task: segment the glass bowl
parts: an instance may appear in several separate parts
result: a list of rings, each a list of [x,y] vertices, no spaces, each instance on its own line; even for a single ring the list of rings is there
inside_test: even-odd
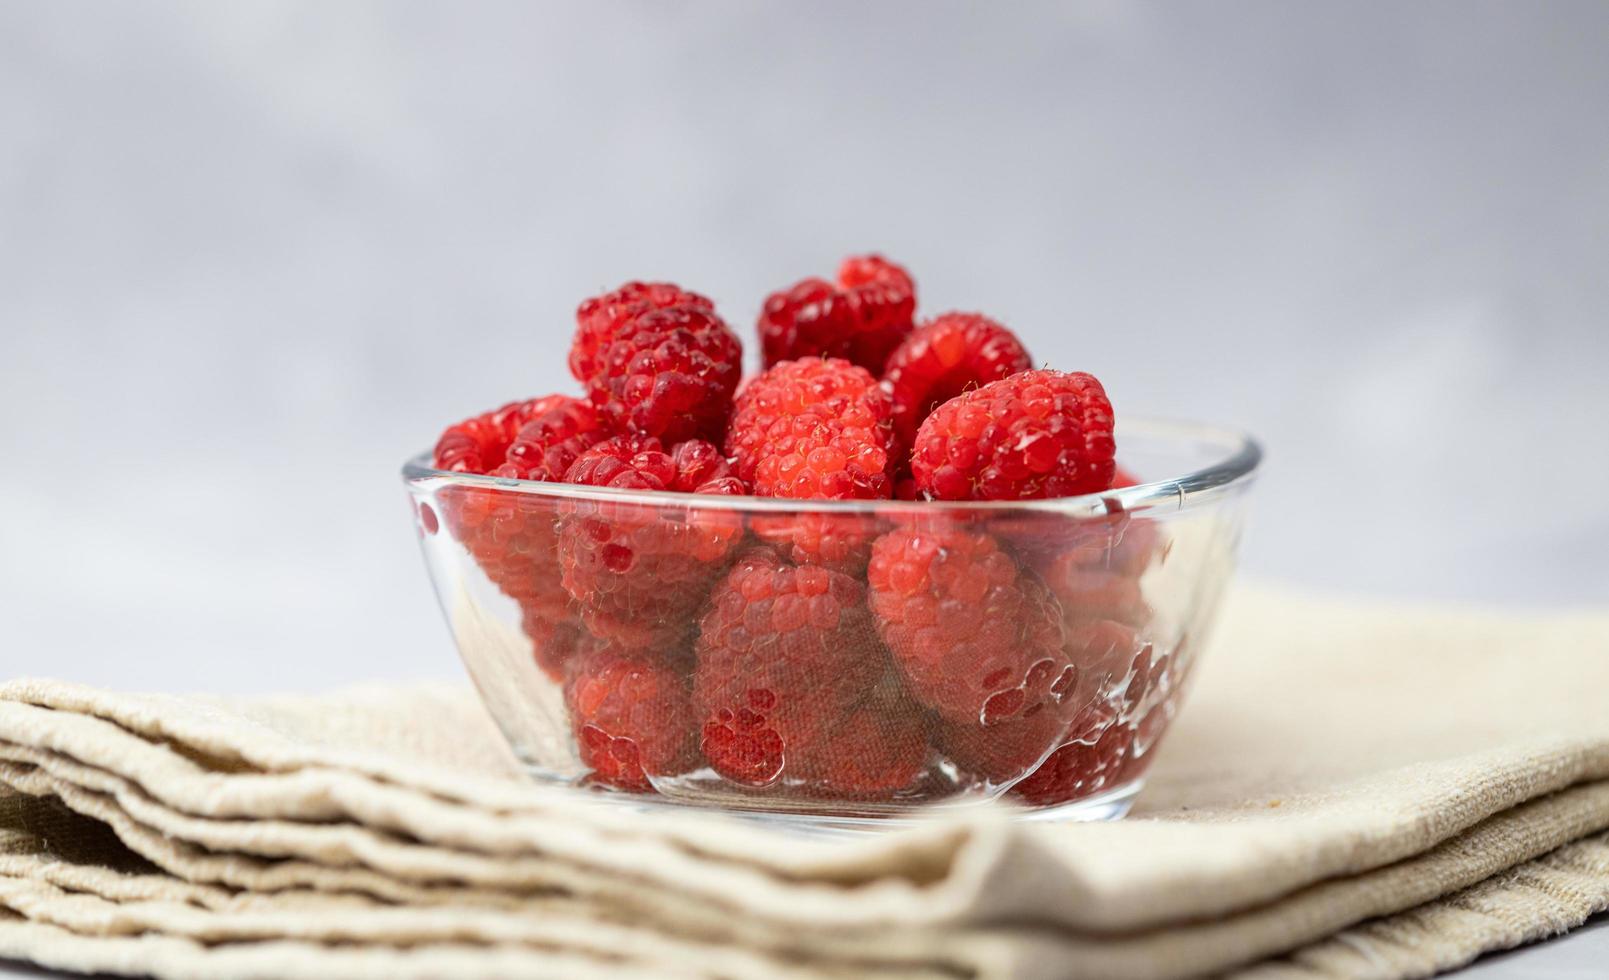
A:
[[[815,827],[875,826],[929,807],[968,807],[1004,796],[1030,817],[1105,820],[1126,813],[1180,701],[1232,571],[1260,448],[1243,434],[1202,425],[1130,419],[1116,430],[1121,466],[1150,482],[1081,497],[1017,502],[818,501],[639,492],[451,473],[431,468],[428,453],[406,463],[403,472],[428,571],[463,662],[518,758],[540,780],[593,788],[604,797],[638,804],[670,802],[762,814]]]

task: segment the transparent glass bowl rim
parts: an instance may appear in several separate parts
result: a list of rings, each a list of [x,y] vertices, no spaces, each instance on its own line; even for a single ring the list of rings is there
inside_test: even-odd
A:
[[[1127,487],[1073,497],[1009,501],[981,501],[820,500],[639,491],[515,479],[445,471],[430,466],[431,452],[422,453],[405,462],[401,475],[412,488],[422,491],[452,486],[473,487],[559,499],[622,502],[669,507],[748,512],[891,514],[925,513],[978,514],[1027,511],[1052,512],[1068,516],[1098,517],[1117,512],[1180,511],[1239,491],[1251,482],[1262,458],[1262,448],[1252,437],[1237,430],[1201,423],[1139,418],[1120,421],[1118,428],[1120,450],[1124,435],[1217,447],[1222,451],[1213,463],[1187,473]]]

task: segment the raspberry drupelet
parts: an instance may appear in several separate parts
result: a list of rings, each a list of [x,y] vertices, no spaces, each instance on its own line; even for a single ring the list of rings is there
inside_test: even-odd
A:
[[[1032,368],[1030,355],[1013,332],[996,321],[977,313],[946,313],[913,330],[891,354],[881,376],[891,391],[895,429],[902,445],[912,446],[919,424],[937,407],[964,392]]]
[[[644,505],[632,502],[574,500],[563,503],[559,520],[558,547],[561,581],[591,633],[622,647],[641,648],[677,642],[691,629],[689,619],[743,536],[741,515],[717,510]],[[569,483],[620,489],[681,492],[727,496],[742,495],[747,490],[715,447],[705,442],[683,442],[667,453],[652,436],[620,436],[601,442],[581,454],[565,477]]]
[[[912,455],[912,473],[920,490],[940,500],[1008,500],[1071,496],[1109,489],[1115,468],[1112,407],[1099,381],[1089,374],[1036,370],[1019,373],[964,393],[936,408],[919,427]]]
[[[718,773],[736,782],[755,786],[820,777],[804,759],[824,759],[842,724],[888,674],[888,659],[866,609],[864,586],[849,576],[818,566],[791,564],[763,545],[745,552],[712,590],[695,648],[693,695],[704,757]]]
[[[844,358],[875,373],[881,373],[887,358],[911,329],[915,305],[915,284],[905,269],[877,255],[850,257],[841,264],[836,283],[817,278],[809,278],[766,298],[757,324],[765,365],[815,356]]]
[[[1078,672],[1064,652],[1063,615],[1055,598],[989,535],[970,531],[939,520],[912,519],[907,525],[880,536],[874,543],[868,571],[869,603],[880,633],[915,696],[950,722],[990,725],[1036,711],[1041,704],[1058,705],[1071,694]]]

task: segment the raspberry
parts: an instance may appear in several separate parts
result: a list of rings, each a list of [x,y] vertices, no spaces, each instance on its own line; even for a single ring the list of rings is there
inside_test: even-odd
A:
[[[1044,563],[1034,562],[1030,564],[1061,603],[1069,622],[1091,618],[1104,618],[1135,626],[1143,626],[1152,617],[1152,611],[1145,599],[1138,577],[1119,568],[1081,565],[1078,553],[1067,553]]]
[[[548,641],[555,627],[566,619],[567,596],[558,583],[554,501],[516,491],[475,487],[450,487],[442,493],[443,515],[456,540],[465,547],[494,586],[520,604],[529,636],[540,651]],[[449,430],[438,446],[438,463],[479,467],[495,476],[519,479],[560,480],[570,459],[604,434],[589,403],[559,394],[509,406]],[[518,432],[499,447],[489,433],[505,433]],[[466,439],[481,438],[477,449],[470,453]]]
[[[595,642],[575,618],[567,613],[559,613],[537,606],[521,606],[521,629],[533,644],[533,654],[538,667],[552,680],[558,682],[564,679],[566,665],[577,652]]]
[[[465,547],[491,582],[506,595],[518,602],[528,617],[534,613],[554,622],[562,619],[569,598],[559,585],[555,527],[556,505],[551,499],[508,490],[473,487],[446,487],[442,492],[443,514],[457,541]]]
[[[710,443],[694,440],[679,444],[667,454],[658,439],[649,436],[627,435],[605,440],[589,448],[572,464],[564,479],[574,484],[637,490],[740,495],[746,492],[743,484],[732,475],[729,461]]]
[[[1030,773],[1067,739],[1070,720],[1066,711],[1042,703],[1034,706],[1021,717],[986,726],[976,721],[942,723],[937,738],[940,748],[964,775],[992,787],[1006,786]]]
[[[965,393],[941,405],[919,426],[911,466],[918,486],[931,497],[944,500],[1004,500],[1070,496],[1108,489],[1115,469],[1112,408],[1099,381],[1089,374],[1037,370],[1022,372]]]
[[[869,555],[871,542],[880,529],[877,520],[868,515],[852,514],[796,513],[781,515],[755,513],[750,516],[750,527],[758,538],[777,548],[783,556],[796,563],[818,565],[858,577],[863,575]]]
[[[571,500],[563,503],[558,542],[562,585],[579,604],[581,618],[594,634],[622,646],[641,647],[673,641],[689,629],[689,617],[707,594],[709,586],[743,535],[742,519],[737,513],[620,501]],[[611,488],[740,496],[745,490],[715,446],[700,442],[683,443],[667,454],[653,437],[623,436],[604,441],[583,452],[566,475],[570,483]]]
[[[1157,554],[1158,529],[1151,520],[1124,517],[1097,528],[1084,528],[1082,534],[1070,540],[1064,534],[1060,550],[1037,547],[1024,550],[1025,562],[1037,572],[1061,602],[1070,622],[1079,619],[1111,619],[1134,626],[1144,626],[1153,614],[1144,596],[1141,577]]]
[[[891,389],[895,429],[903,445],[912,446],[919,424],[937,407],[964,392],[1032,368],[1029,354],[1011,330],[989,318],[976,313],[947,313],[912,331],[890,356],[882,376]]]
[[[1024,564],[1033,570],[1060,600],[1070,627],[1086,620],[1105,619],[1140,627],[1149,622],[1153,612],[1144,597],[1140,578],[1159,555],[1160,528],[1153,519],[1135,517],[1109,503],[1107,515],[1095,518],[1073,517],[1050,513],[1013,515],[991,525],[1008,542]],[[1113,479],[1113,489],[1136,484],[1139,480],[1119,467]]]
[[[884,799],[912,785],[927,769],[929,754],[925,718],[895,678],[851,710],[834,725],[832,737],[807,744],[795,754],[794,771],[804,783],[799,789],[812,796],[860,799]]]
[[[1011,794],[1034,806],[1045,806],[1071,802],[1116,789],[1138,776],[1150,759],[1141,749],[1140,735],[1148,720],[1141,711],[1145,700],[1165,670],[1165,664],[1154,660],[1151,644],[1143,643],[1133,630],[1111,621],[1091,621],[1069,631],[1068,652],[1080,666],[1080,706],[1059,747],[1033,773],[1012,787]]]
[[[593,357],[580,360],[593,369],[584,379],[591,402],[614,430],[658,437],[670,444],[696,438],[715,440],[723,433],[741,372],[742,349],[739,340],[713,310],[698,306],[674,306],[651,310],[624,322],[600,343]]]
[[[672,487],[676,490],[697,493],[742,496],[749,494],[749,487],[734,475],[731,463],[714,444],[700,440],[690,440],[676,445],[670,453],[677,477]]]
[[[569,367],[574,377],[584,383],[599,371],[600,351],[624,325],[649,311],[675,306],[690,306],[713,312],[713,303],[702,295],[684,290],[672,283],[648,283],[631,281],[610,292],[583,301],[576,312],[577,328],[569,355]]]
[[[1034,806],[1048,806],[1086,798],[1121,785],[1134,738],[1133,729],[1124,727],[1112,727],[1090,744],[1074,741],[1058,748],[1033,772],[1010,789],[1011,794]]]
[[[876,255],[848,258],[840,266],[837,285],[818,278],[806,279],[785,290],[771,294],[765,301],[757,325],[762,344],[765,365],[814,356],[843,358],[879,374],[890,354],[911,329],[915,303],[915,285],[904,269]]]
[[[821,757],[838,728],[886,674],[889,662],[865,608],[865,587],[847,575],[817,566],[789,564],[767,547],[746,551],[712,590],[697,640],[693,698],[701,730],[701,748],[714,770],[735,782],[757,786],[820,776],[820,767],[801,766],[800,759]]]
[[[503,463],[491,472],[498,477],[544,481],[561,481],[577,456],[607,434],[596,411],[588,402],[565,396],[550,396],[551,406],[532,416],[520,427]]]
[[[1024,566],[1032,570],[1060,601],[1069,625],[1088,619],[1110,619],[1140,627],[1149,621],[1152,613],[1143,593],[1141,577],[1156,553],[1157,528],[1153,522],[1120,512],[1101,518],[1070,517],[1058,514],[1017,515],[990,526],[1010,545]]]
[[[1186,656],[1187,641],[1182,637],[1170,654],[1158,655],[1155,647],[1129,628],[1116,622],[1095,620],[1070,631],[1069,653],[1085,667],[1090,695],[1082,717],[1092,718],[1105,728],[1128,728],[1134,747],[1123,774],[1136,775],[1150,757],[1146,753],[1152,747],[1178,704],[1180,656]],[[1093,741],[1087,734],[1079,740]]]
[[[868,572],[870,603],[880,633],[916,697],[952,722],[990,724],[1031,713],[1040,703],[1058,704],[1071,693],[1077,672],[1062,650],[1064,640],[1061,607],[1043,586],[1002,549],[992,536],[934,522],[931,527],[909,526],[885,533],[874,542]]]
[[[812,359],[780,362],[747,384],[737,399],[725,447],[734,459],[738,477],[751,482],[756,495],[808,499],[882,499],[892,492],[893,433],[889,418],[889,399],[870,373],[842,359]],[[817,515],[757,516],[750,522],[759,536],[785,548],[788,558],[854,572],[864,565],[873,527],[863,515]]]
[[[1068,652],[1081,667],[1080,708],[1060,748],[1032,776],[1013,787],[1013,794],[1036,806],[1064,803],[1112,790],[1139,776],[1151,758],[1142,748],[1141,733],[1146,730],[1145,747],[1153,743],[1166,716],[1165,711],[1149,718],[1152,692],[1162,697],[1167,663],[1154,657],[1153,648],[1124,624],[1094,619],[1069,630]]]
[[[1090,619],[1068,627],[1065,649],[1079,668],[1081,679],[1079,694],[1085,700],[1112,700],[1114,693],[1138,696],[1143,693],[1128,680],[1138,676],[1143,687],[1151,662],[1151,647],[1128,625],[1108,619]]]
[[[503,462],[506,453],[521,427],[532,418],[573,399],[557,394],[518,402],[514,402],[449,427],[439,439],[434,452],[434,467],[441,470],[482,474],[489,473]]]
[[[1076,695],[1054,710],[1044,710],[993,726],[951,724],[942,729],[939,740],[946,754],[965,773],[996,786],[1020,779],[1011,789],[1012,794],[1036,806],[1070,802],[1115,788],[1138,774],[1143,759],[1136,756],[1137,734],[1143,720],[1135,715],[1157,673],[1149,644],[1141,644],[1133,631],[1119,624],[1099,621],[1085,624],[1069,633],[1067,651],[1080,668]]]
[[[1136,662],[1136,676],[1142,662],[1147,666],[1142,683],[1131,682],[1124,695],[1124,717],[1135,732],[1134,745],[1122,774],[1124,778],[1141,776],[1154,757],[1151,753],[1177,711],[1182,691],[1183,671],[1187,669],[1191,658],[1188,652],[1188,636],[1179,639],[1170,655],[1157,657],[1149,647]]]
[[[748,383],[736,401],[726,440],[726,451],[734,458],[738,477],[753,483],[756,495],[812,499],[875,499],[891,495],[892,433],[889,398],[870,373],[843,360],[814,358],[778,363]]]
[[[603,644],[578,651],[567,665],[564,697],[581,762],[590,768],[596,781],[636,792],[653,792],[650,777],[678,775],[696,766],[696,749],[684,663],[676,659],[633,654]]]

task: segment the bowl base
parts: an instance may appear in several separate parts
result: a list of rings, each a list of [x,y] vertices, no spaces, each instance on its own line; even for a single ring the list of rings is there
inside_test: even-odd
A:
[[[596,787],[574,787],[579,796],[602,805],[632,808],[645,813],[717,813],[800,835],[813,836],[863,835],[895,831],[923,825],[936,818],[961,815],[991,806],[990,802],[973,800],[934,804],[899,815],[879,816],[802,812],[672,801],[647,795],[620,792]],[[1012,808],[1012,819],[1035,823],[1112,821],[1126,816],[1143,785],[1143,779],[1137,779],[1085,799],[1035,809]],[[531,765],[528,770],[533,777],[545,783],[559,782],[549,770]]]

